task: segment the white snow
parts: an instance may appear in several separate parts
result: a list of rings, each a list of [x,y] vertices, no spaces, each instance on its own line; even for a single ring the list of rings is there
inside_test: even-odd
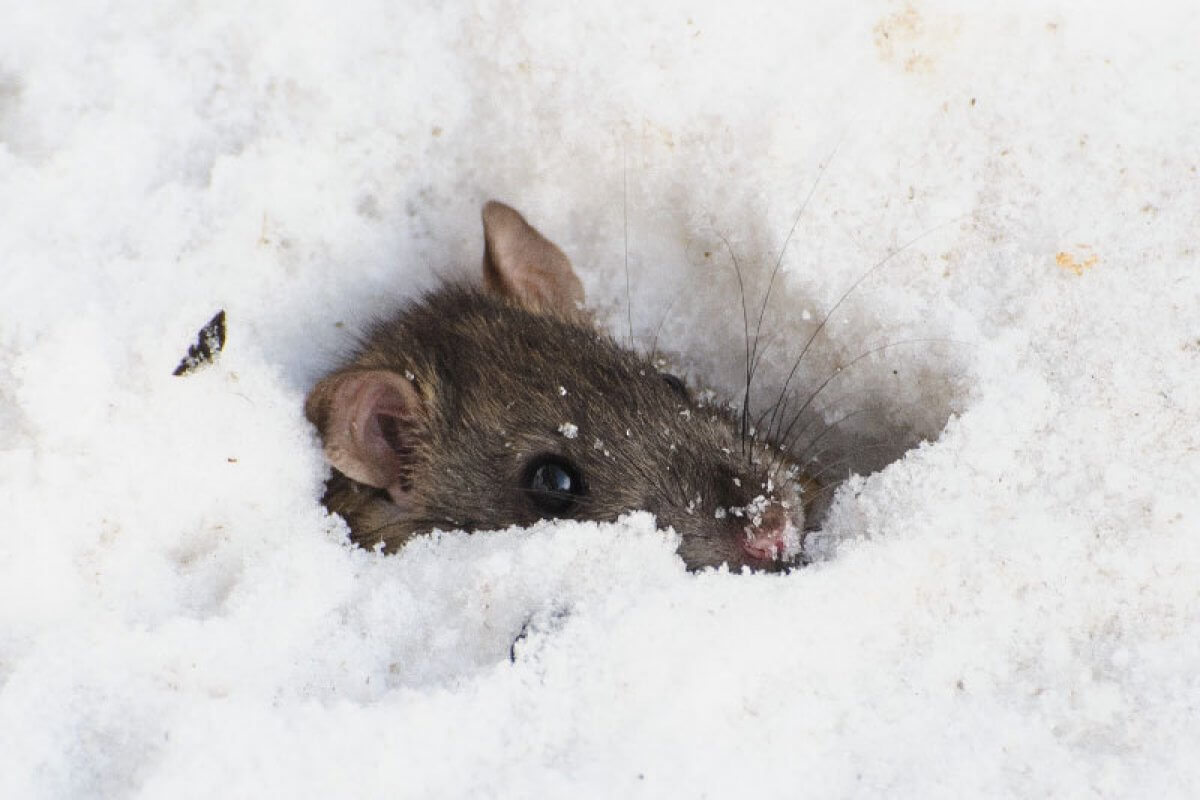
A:
[[[0,8],[0,766],[0,797],[754,797],[1195,796],[1200,783],[1200,200],[1200,19],[1186,3],[715,2],[634,4],[345,2],[9,3]],[[305,392],[373,318],[443,279],[479,268],[479,206],[493,196],[516,205],[574,259],[602,325],[664,354],[727,398],[738,398],[744,359],[738,259],[752,323],[780,248],[810,190],[765,315],[759,401],[783,384],[802,345],[835,306],[791,383],[807,393],[840,368],[813,406],[838,432],[821,443],[927,439],[915,449],[854,452],[857,466],[890,465],[844,485],[811,547],[816,563],[786,576],[688,572],[644,513],[610,526],[563,523],[487,534],[423,536],[395,557],[353,548],[319,502],[327,467],[301,409]],[[180,379],[170,375],[201,326],[223,307],[229,335],[219,362]]]

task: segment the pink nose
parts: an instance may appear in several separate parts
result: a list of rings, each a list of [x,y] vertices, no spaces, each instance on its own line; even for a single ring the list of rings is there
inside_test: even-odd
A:
[[[768,506],[761,515],[744,528],[745,536],[741,542],[743,550],[753,558],[761,560],[774,560],[794,555],[799,552],[800,544],[799,531],[790,518],[786,509],[776,502]]]

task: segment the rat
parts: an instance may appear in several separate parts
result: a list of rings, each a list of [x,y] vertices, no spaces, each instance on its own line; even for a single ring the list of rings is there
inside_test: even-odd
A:
[[[436,528],[479,531],[526,525],[547,518],[611,521],[635,509],[653,512],[660,528],[672,527],[680,537],[678,553],[690,570],[727,565],[773,571],[799,562],[806,522],[817,487],[778,446],[749,434],[730,408],[702,401],[681,378],[658,370],[649,357],[626,347],[595,326],[583,305],[583,287],[566,255],[511,207],[492,200],[483,207],[483,284],[447,283],[370,327],[355,354],[316,384],[307,397],[304,412],[319,432],[332,473],[322,502],[348,522],[353,543],[394,553],[413,537]]]

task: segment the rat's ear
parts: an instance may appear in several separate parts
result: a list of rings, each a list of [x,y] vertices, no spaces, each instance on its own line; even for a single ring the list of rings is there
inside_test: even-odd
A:
[[[482,214],[485,242],[483,265],[485,283],[489,291],[514,299],[527,308],[553,311],[566,316],[578,316],[584,299],[583,288],[569,261],[559,248],[544,237],[515,210],[498,201],[489,201],[483,208]]]
[[[374,487],[386,489],[397,504],[402,504],[411,490],[418,450],[419,434],[428,418],[424,402],[413,381],[386,369],[353,369],[327,376],[310,392],[305,405],[306,416],[318,429],[323,439],[326,456],[332,465],[352,480]]]

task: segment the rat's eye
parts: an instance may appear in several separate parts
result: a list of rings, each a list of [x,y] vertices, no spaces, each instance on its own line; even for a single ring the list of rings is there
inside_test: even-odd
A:
[[[682,380],[678,376],[668,373],[660,373],[660,377],[684,400],[690,400],[690,396],[686,386]]]
[[[536,508],[543,513],[554,516],[568,516],[575,510],[585,489],[582,477],[576,467],[564,458],[552,455],[544,455],[532,459],[526,467],[522,477],[522,484],[525,494]]]

